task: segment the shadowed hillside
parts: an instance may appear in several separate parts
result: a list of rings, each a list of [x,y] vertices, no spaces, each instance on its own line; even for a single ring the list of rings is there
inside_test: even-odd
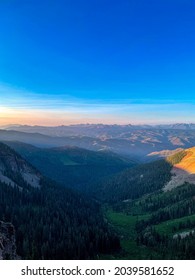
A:
[[[137,164],[133,161],[125,158],[110,152],[97,152],[79,148],[77,147],[64,147],[45,149],[22,143],[14,142],[5,142],[20,154],[29,162],[32,164],[46,176],[66,186],[79,189],[83,188],[86,184],[93,183],[100,180],[102,178],[116,173],[125,169],[136,165]]]
[[[5,144],[0,144],[0,165],[1,169],[0,180],[0,221],[7,223],[12,223],[15,229],[17,253],[23,259],[91,259],[96,258],[98,254],[111,253],[120,248],[119,240],[115,234],[104,220],[99,204],[94,201],[64,187],[62,188],[55,183],[47,179],[18,154]],[[33,176],[29,182],[29,176],[33,174],[39,178],[39,187],[34,187]],[[0,257],[4,258],[3,245],[0,244]],[[10,243],[6,241],[7,247],[6,252],[12,252],[9,248]],[[7,239],[2,236],[0,231],[0,238]]]
[[[121,236],[121,244],[123,251],[120,257],[127,259],[195,259],[195,182],[195,174],[189,172],[192,171],[195,163],[194,152],[194,147],[186,150],[182,150],[164,160],[153,162],[149,164],[144,164],[121,173],[117,175],[109,181],[105,181],[97,187],[95,195],[107,202],[106,214],[108,219]]]

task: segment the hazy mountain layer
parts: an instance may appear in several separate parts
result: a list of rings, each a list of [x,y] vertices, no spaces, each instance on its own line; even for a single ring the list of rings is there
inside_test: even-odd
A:
[[[90,126],[84,126],[62,127],[61,129],[66,132],[56,134],[54,133],[50,136],[37,133],[28,133],[34,131],[34,129],[30,127],[27,132],[0,130],[0,141],[18,141],[30,144],[39,147],[50,147],[73,146],[95,151],[109,151],[134,159],[144,161],[150,161],[155,158],[148,155],[154,152],[159,152],[165,150],[174,150],[178,148],[189,148],[195,145],[195,130],[191,129],[175,129],[143,128],[134,128],[127,126],[105,126],[101,125],[97,126],[92,125]],[[40,130],[42,133],[49,128],[41,128]],[[53,130],[60,128],[52,128],[52,132]],[[69,129],[71,131],[65,131]]]
[[[57,136],[61,137],[68,136],[79,136],[81,135],[91,137],[113,137],[118,136],[124,133],[127,133],[132,130],[143,130],[147,129],[151,130],[156,129],[163,129],[186,130],[195,130],[195,124],[181,123],[175,123],[177,124],[159,125],[134,125],[130,124],[126,125],[120,125],[112,124],[114,125],[94,124],[83,124],[62,126],[50,127],[39,126],[17,125],[10,125],[4,127],[5,129],[10,130],[14,130],[24,132],[39,133],[51,136]]]

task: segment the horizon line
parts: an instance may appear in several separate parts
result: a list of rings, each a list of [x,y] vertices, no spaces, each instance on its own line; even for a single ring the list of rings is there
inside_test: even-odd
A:
[[[0,125],[0,128],[19,127],[45,127],[52,128],[59,127],[78,126],[92,125],[113,126],[149,126],[174,125],[195,125],[195,122],[177,122],[165,123],[161,122],[157,123],[129,123],[125,124],[115,123],[91,123],[87,122],[83,123],[79,122],[79,123],[68,124],[50,125],[32,124],[13,124],[7,123],[9,124]]]

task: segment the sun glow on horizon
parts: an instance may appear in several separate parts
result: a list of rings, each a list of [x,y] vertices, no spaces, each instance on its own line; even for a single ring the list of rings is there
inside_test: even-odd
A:
[[[28,109],[23,109],[4,107],[0,107],[0,126],[3,126],[13,124],[28,125],[51,126],[69,125],[76,124],[87,124],[85,123],[95,124],[99,123],[106,124],[117,124],[122,125],[133,124],[137,125],[142,124],[164,124],[180,122],[194,122],[187,118],[183,118],[183,120],[175,118],[170,123],[170,119],[168,116],[167,121],[163,119],[157,118],[155,122],[153,117],[149,115],[146,119],[141,113],[137,112],[137,114],[133,113],[120,114],[120,112],[101,112],[101,110],[92,113],[87,110],[82,112],[77,112],[77,110],[60,110]]]
[[[164,100],[126,99],[103,99],[98,99],[76,98],[73,96],[65,94],[61,95],[52,95],[33,93],[27,90],[17,88],[13,86],[0,83],[0,99],[1,103],[0,108],[0,125],[2,126],[11,124],[34,125],[53,126],[86,123],[90,123],[95,124],[99,123],[110,124],[160,124],[182,122],[195,122],[195,104],[189,100],[177,103],[173,100]]]

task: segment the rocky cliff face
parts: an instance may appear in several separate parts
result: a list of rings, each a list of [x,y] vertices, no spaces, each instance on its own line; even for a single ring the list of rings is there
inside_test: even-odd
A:
[[[15,231],[13,225],[10,223],[5,223],[1,221],[0,222],[0,260],[12,260],[19,259],[16,253],[15,236]]]
[[[40,182],[41,176],[37,170],[28,163],[15,152],[6,145],[2,143],[0,143],[0,182],[4,183],[13,187],[16,186],[22,189],[24,186],[26,184],[32,187],[36,188],[40,188]]]

